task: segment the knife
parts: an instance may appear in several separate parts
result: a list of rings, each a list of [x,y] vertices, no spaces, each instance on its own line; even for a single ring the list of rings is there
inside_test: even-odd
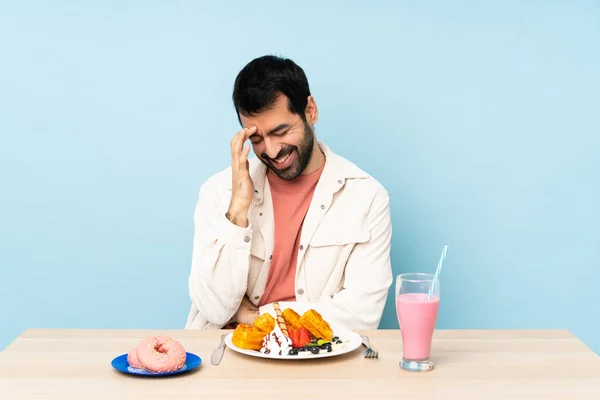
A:
[[[211,356],[211,362],[214,366],[219,365],[223,355],[225,349],[225,345],[224,341],[227,334],[224,334],[221,336],[221,340],[218,346],[214,350]]]

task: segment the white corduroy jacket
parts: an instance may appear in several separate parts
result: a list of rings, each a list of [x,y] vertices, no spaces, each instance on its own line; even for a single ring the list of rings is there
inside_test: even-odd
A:
[[[390,250],[392,232],[388,193],[380,183],[346,159],[333,153],[327,146],[318,142],[327,159],[303,224],[295,276],[296,301],[316,303],[316,309],[330,322],[352,329],[377,329],[392,281]],[[255,195],[248,213],[249,226],[245,228],[232,224],[225,216],[230,203],[232,180],[230,167],[210,177],[201,187],[194,215],[195,231],[193,241],[192,264],[188,282],[191,307],[186,325],[187,329],[219,329],[229,322],[237,310],[245,294],[257,305],[266,285],[274,241],[274,217],[266,166],[256,158],[250,160],[249,171],[255,187]]]

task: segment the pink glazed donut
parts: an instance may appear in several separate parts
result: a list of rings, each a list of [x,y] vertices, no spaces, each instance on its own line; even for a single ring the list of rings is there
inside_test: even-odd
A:
[[[142,364],[145,369],[152,372],[171,372],[179,370],[186,363],[186,352],[182,345],[177,341],[167,336],[161,335],[159,336],[153,336],[149,337],[143,341],[137,346],[136,351],[137,360]]]
[[[130,366],[134,368],[142,369],[144,368],[140,361],[138,360],[137,355],[137,347],[133,349],[128,353],[127,360]]]

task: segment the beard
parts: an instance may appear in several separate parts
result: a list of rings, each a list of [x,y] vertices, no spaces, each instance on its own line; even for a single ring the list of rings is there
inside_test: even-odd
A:
[[[289,155],[296,151],[296,156],[291,165],[281,169],[276,168],[273,163],[272,159],[263,153],[259,158],[267,167],[280,178],[286,180],[293,180],[302,174],[306,168],[311,158],[314,144],[314,132],[310,125],[305,120],[304,125],[304,136],[299,146],[295,146],[289,145],[280,150],[275,159]]]

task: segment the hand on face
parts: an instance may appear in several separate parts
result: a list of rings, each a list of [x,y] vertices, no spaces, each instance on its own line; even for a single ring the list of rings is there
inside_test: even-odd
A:
[[[230,144],[232,159],[232,196],[228,212],[227,217],[231,222],[242,227],[248,226],[247,213],[252,201],[254,193],[254,185],[250,176],[248,158],[250,148],[249,144],[244,147],[244,144],[248,137],[256,132],[256,127],[242,129],[235,135]]]

